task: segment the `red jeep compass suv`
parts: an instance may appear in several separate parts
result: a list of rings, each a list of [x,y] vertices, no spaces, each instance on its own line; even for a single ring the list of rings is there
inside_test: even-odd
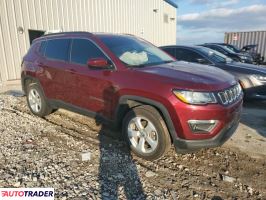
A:
[[[207,147],[213,147],[221,145],[231,136],[238,126],[242,104],[242,94],[241,87],[232,76],[224,71],[211,67],[177,61],[161,50],[144,40],[130,35],[106,34],[94,34],[86,32],[69,32],[47,35],[36,39],[23,60],[21,77],[23,89],[26,94],[28,105],[32,113],[41,117],[49,114],[59,108],[63,108],[86,115],[97,117],[116,124],[116,127],[122,127],[122,134],[135,154],[149,160],[153,160],[162,156],[173,144],[177,152],[184,153]]]

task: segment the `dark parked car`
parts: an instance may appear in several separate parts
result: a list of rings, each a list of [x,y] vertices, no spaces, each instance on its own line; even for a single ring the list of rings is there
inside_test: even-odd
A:
[[[254,63],[259,65],[264,63],[264,58],[265,57],[261,56],[261,54],[256,51],[256,49],[258,45],[247,45],[241,48],[243,49],[239,50],[243,53],[245,53],[251,55],[253,57]]]
[[[230,49],[231,50],[236,53],[240,53],[250,55],[252,57],[253,61],[253,63],[258,65],[263,64],[264,60],[264,57],[259,53],[254,49],[256,49],[258,45],[247,45],[242,47],[242,49],[240,49],[237,47],[231,44],[221,43],[214,43],[212,44],[217,44],[225,47]]]
[[[143,40],[130,35],[102,34],[82,32],[51,34],[34,40],[33,44],[23,60],[21,77],[23,88],[26,94],[28,105],[32,113],[41,117],[49,114],[59,108],[65,108],[83,114],[95,117],[99,120],[113,123],[118,127],[122,126],[122,137],[125,137],[133,152],[139,156],[149,160],[157,159],[165,153],[173,142],[177,152],[187,152],[202,148],[219,146],[225,142],[233,133],[238,126],[242,104],[242,88],[233,76],[222,70],[203,65],[189,64],[177,61],[163,51]],[[230,98],[225,97],[230,93]]]
[[[244,91],[246,99],[261,99],[266,100],[266,68],[255,65],[236,62],[222,54],[214,50],[207,48],[199,46],[166,46],[161,48],[174,57],[178,60],[181,60],[194,63],[197,63],[214,66],[218,68],[222,69],[234,75],[239,81]],[[219,74],[215,75],[219,77]]]
[[[237,62],[241,62],[246,63],[253,64],[254,61],[251,55],[244,53],[237,53],[232,50],[231,49],[226,47],[222,45],[216,44],[212,44],[213,43],[209,44],[203,44],[198,46],[203,46],[214,50],[219,52],[223,54]]]

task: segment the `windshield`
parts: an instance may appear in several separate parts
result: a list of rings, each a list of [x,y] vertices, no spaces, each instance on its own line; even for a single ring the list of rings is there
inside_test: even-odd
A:
[[[146,66],[157,65],[165,63],[174,62],[175,60],[167,54],[158,48],[149,43],[145,41],[132,36],[122,35],[124,36],[110,36],[100,35],[99,37],[106,46],[125,64],[130,67],[142,67]]]
[[[231,53],[236,53],[233,49],[227,46],[222,46],[222,45],[220,46],[228,52]]]
[[[240,48],[239,50],[236,46],[229,44],[224,44],[223,46],[227,48],[228,49],[229,49],[235,53],[240,53]]]
[[[214,62],[221,63],[231,63],[233,60],[230,58],[219,52],[208,48],[202,47],[199,48],[199,49],[202,53],[211,58]]]

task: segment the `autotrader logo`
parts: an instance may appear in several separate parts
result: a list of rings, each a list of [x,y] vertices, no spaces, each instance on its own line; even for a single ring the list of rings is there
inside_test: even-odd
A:
[[[0,188],[0,200],[54,200],[54,189],[52,188]]]

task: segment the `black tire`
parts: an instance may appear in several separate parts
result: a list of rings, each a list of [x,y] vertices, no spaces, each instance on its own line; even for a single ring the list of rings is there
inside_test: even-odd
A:
[[[161,157],[170,149],[171,145],[171,141],[169,133],[165,123],[162,117],[158,111],[153,107],[148,105],[142,105],[144,106],[139,106],[132,109],[127,113],[123,121],[122,130],[122,132],[123,136],[130,147],[133,153],[140,157],[150,161],[155,160]],[[136,119],[136,117],[142,117],[150,121],[147,124],[151,122],[157,133],[156,136],[158,142],[156,148],[151,152],[145,153],[137,151],[130,140],[128,134],[128,128],[130,125],[131,120]]]
[[[27,103],[30,110],[33,114],[39,116],[39,117],[43,117],[48,115],[54,111],[50,105],[48,103],[41,87],[36,83],[30,83],[26,85],[26,93]],[[41,105],[39,110],[37,111],[33,109],[30,103],[30,92],[33,91],[39,95],[40,103]]]

